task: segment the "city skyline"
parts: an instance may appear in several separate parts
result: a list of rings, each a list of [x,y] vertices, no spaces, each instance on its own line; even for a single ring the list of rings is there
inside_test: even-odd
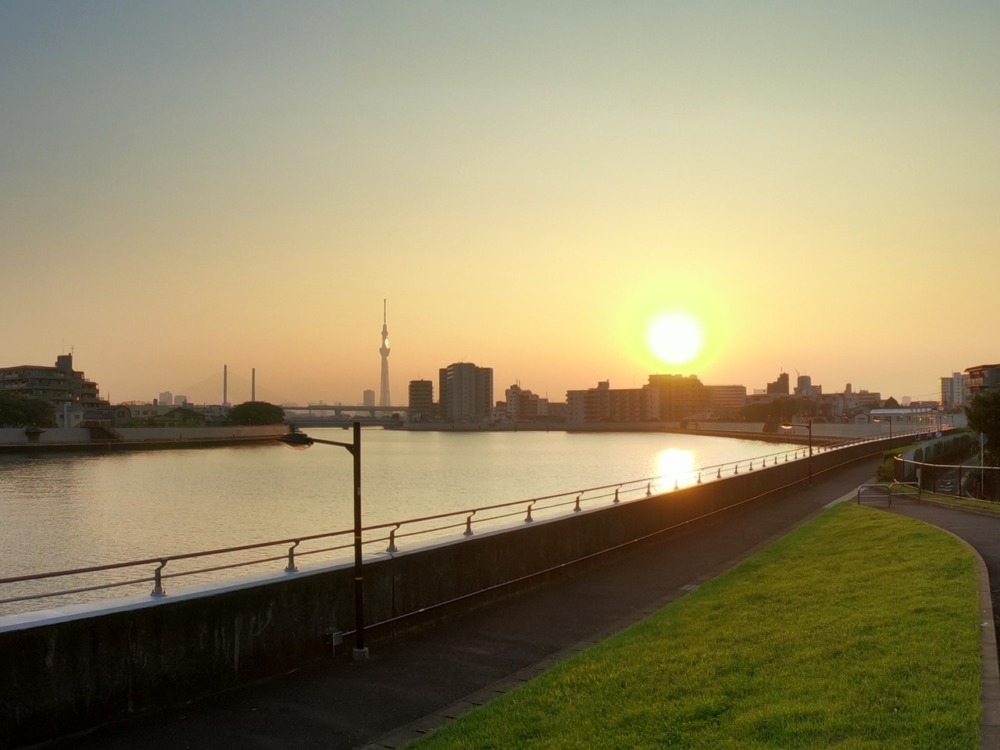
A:
[[[199,402],[220,400],[222,366],[229,365],[231,402],[256,367],[258,398],[275,402],[360,401],[364,390],[380,391],[379,306],[387,298],[392,306],[392,366],[387,390],[400,402],[410,380],[437,380],[438,369],[459,361],[492,368],[498,388],[515,382],[552,401],[607,379],[614,388],[638,387],[656,373],[696,374],[705,383],[764,388],[780,371],[809,373],[826,393],[852,387],[915,400],[940,399],[940,377],[998,358],[990,303],[1000,263],[1000,176],[994,133],[1000,132],[1000,6],[969,1],[938,7],[901,3],[628,3],[622,4],[294,3],[278,12],[265,2],[216,1],[147,6],[10,3],[0,7],[0,245],[0,312],[6,321],[0,365],[48,364],[73,349],[77,366],[114,401],[148,400],[167,389]],[[685,313],[699,325],[698,352],[680,365],[647,338],[650,326],[669,313]]]
[[[779,386],[784,376],[787,395],[797,397],[798,376],[806,378],[809,389],[819,389],[814,395],[826,396],[847,391],[854,393],[878,393],[883,401],[891,397],[899,401],[942,401],[942,380],[951,378],[955,373],[939,376],[936,395],[921,399],[905,394],[898,395],[886,393],[877,387],[858,386],[850,381],[838,387],[828,388],[815,381],[810,373],[795,372],[795,378],[785,370],[775,371],[774,380],[762,384],[741,382],[717,383],[706,381],[695,372],[687,373],[687,377],[697,378],[703,385],[719,387],[729,386],[745,388],[747,397],[768,395],[770,387]],[[217,387],[219,399],[210,394],[204,398],[192,398],[168,388],[159,390],[156,396],[122,400],[114,399],[112,403],[152,403],[155,399],[162,403],[169,395],[171,403],[177,403],[178,398],[191,405],[221,405],[225,399],[230,405],[252,399],[241,397],[242,392],[253,393],[256,388],[256,368],[251,368],[251,378],[246,380],[223,365],[221,370],[210,379]],[[256,399],[286,405],[374,406],[375,389],[365,388],[358,399],[336,399],[324,398],[308,401],[296,401],[261,397]],[[503,401],[499,396],[506,388],[514,387],[546,399],[551,403],[565,402],[567,391],[583,391],[597,387],[602,381],[598,379],[589,384],[569,387],[556,397],[536,392],[530,385],[519,380],[506,384],[496,384],[493,401]],[[407,391],[415,383],[431,383],[434,402],[438,400],[438,378],[420,378],[407,381]],[[665,372],[647,373],[646,380],[633,386],[619,386],[609,383],[616,390],[645,386],[656,376],[681,374]],[[443,370],[459,365],[472,365],[492,370],[490,366],[469,362],[453,362],[438,369]],[[207,381],[195,387],[199,390],[212,387]],[[404,407],[409,405],[405,400],[389,405]],[[33,366],[46,366],[39,363],[29,363]],[[101,397],[108,397],[101,388]]]

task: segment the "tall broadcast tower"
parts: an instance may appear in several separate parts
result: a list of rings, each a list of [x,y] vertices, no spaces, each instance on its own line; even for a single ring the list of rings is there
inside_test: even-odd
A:
[[[390,352],[387,326],[386,319],[386,299],[383,300],[384,314],[383,326],[381,334],[382,340],[381,346],[379,350],[381,357],[381,382],[379,406],[391,406],[390,396],[389,381],[388,356]]]

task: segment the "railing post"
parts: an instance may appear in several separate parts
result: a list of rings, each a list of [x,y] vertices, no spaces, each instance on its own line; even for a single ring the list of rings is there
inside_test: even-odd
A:
[[[535,502],[534,500],[529,503],[527,510],[527,514],[525,519],[525,523],[533,523],[532,512],[532,507]]]
[[[299,571],[294,560],[294,550],[299,544],[301,540],[295,540],[293,545],[288,550],[288,559],[287,564],[284,570],[287,573],[293,573]]]
[[[619,504],[620,502],[619,495],[619,491],[620,487],[615,489],[615,493],[613,503],[615,504]]]
[[[473,535],[473,531],[471,525],[473,516],[474,516],[476,511],[474,509],[468,517],[466,524],[466,528],[464,532],[464,536],[469,536]]]
[[[394,553],[398,551],[394,540],[395,532],[401,527],[401,523],[397,523],[394,528],[390,531],[389,544],[386,551],[389,553]]]
[[[702,482],[702,477],[700,469],[699,471],[697,480],[697,484],[699,484],[699,486]]]
[[[154,587],[150,595],[154,597],[163,597],[167,595],[162,585],[162,579],[161,572],[167,563],[167,559],[161,559],[159,566],[154,573]]]
[[[651,496],[652,492],[651,491],[651,482],[647,483],[646,497],[647,497]]]

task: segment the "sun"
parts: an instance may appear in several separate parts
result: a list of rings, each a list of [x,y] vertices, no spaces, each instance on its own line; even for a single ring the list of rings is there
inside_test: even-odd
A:
[[[670,365],[681,365],[686,364],[695,358],[701,350],[703,342],[702,331],[697,321],[687,312],[670,312],[658,315],[650,322],[647,332],[647,342],[650,350],[657,358]]]

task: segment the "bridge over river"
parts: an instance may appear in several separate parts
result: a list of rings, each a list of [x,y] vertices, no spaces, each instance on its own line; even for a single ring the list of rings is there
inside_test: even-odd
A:
[[[287,417],[300,426],[347,426],[357,420],[366,424],[385,425],[396,424],[408,418],[411,410],[409,406],[390,406],[327,404],[311,404],[306,406],[296,405],[282,405]]]

